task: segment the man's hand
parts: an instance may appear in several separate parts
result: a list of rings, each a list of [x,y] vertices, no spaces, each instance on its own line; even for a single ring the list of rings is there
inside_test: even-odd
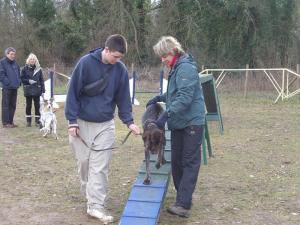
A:
[[[129,128],[135,135],[137,135],[141,134],[140,128],[136,125],[135,124],[131,124],[130,123]]]
[[[72,137],[77,137],[79,134],[79,127],[69,127],[68,131],[69,135],[74,136]]]

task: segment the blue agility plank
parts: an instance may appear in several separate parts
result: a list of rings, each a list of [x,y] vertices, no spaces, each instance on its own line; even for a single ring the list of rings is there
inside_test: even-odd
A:
[[[170,162],[171,160],[171,151],[170,150],[168,151],[165,150],[164,155],[167,162]],[[157,155],[150,155],[150,162],[156,162],[157,158]]]
[[[143,186],[135,186],[133,187],[128,199],[130,201],[142,201],[158,203],[161,202],[164,194],[164,189],[161,187],[153,187],[149,185],[145,185]]]
[[[158,169],[155,167],[157,155],[151,155],[150,161],[151,181],[151,185],[144,185],[143,182],[145,178],[146,174],[145,167],[145,161],[141,166],[139,173],[130,193],[128,199],[127,203],[125,207],[122,215],[119,222],[119,225],[155,225],[157,224],[160,212],[166,193],[169,181],[171,167],[170,162],[171,158],[170,145],[170,130],[165,132],[167,151],[165,147],[165,159],[168,161]]]
[[[168,186],[170,178],[171,164],[171,148],[170,131],[166,130],[165,136],[167,140],[166,139],[165,154],[165,158],[167,162],[158,169],[155,167],[157,155],[153,155],[150,157],[151,185],[144,185],[143,182],[145,178],[146,174],[145,167],[145,161],[141,166],[135,182],[129,195],[128,200],[125,207],[122,215],[119,222],[119,225],[157,225],[161,208],[163,204]]]
[[[169,175],[157,174],[152,174],[151,177],[151,187],[160,187],[165,188],[163,187],[167,186]],[[143,173],[139,173],[135,182],[135,186],[146,186],[143,183],[143,182],[145,178],[145,174]],[[148,184],[147,186],[149,186]]]
[[[158,202],[159,203],[155,202],[135,201],[131,201],[129,200],[126,205],[123,214],[123,216],[128,217],[146,218],[150,218],[155,219],[159,215],[160,205],[162,203]],[[133,225],[135,224],[130,224]]]
[[[156,218],[143,218],[129,217],[123,216],[125,217],[122,217],[119,224],[126,225],[155,225],[156,223]]]
[[[165,133],[165,137],[167,141],[170,141],[171,139],[171,132],[170,131],[166,131]]]
[[[157,170],[155,166],[156,162],[151,162],[150,160],[150,164],[149,167],[152,175],[153,174],[164,174],[168,175],[170,173],[171,165],[170,163],[166,163],[163,165],[158,169]],[[146,173],[146,163],[144,162],[141,167],[139,171],[139,173]]]
[[[171,142],[170,141],[166,141],[165,150],[166,151],[167,150],[171,150]]]

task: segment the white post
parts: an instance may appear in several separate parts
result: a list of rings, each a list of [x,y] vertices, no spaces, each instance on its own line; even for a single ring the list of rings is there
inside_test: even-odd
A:
[[[205,67],[203,64],[201,67],[201,71],[204,71]],[[208,74],[208,71],[206,71],[206,74]]]
[[[297,89],[300,88],[300,80],[298,76],[297,79],[297,83],[296,87]],[[297,64],[296,71],[298,75],[300,71],[300,69],[299,64]],[[300,95],[299,96],[300,98]]]
[[[281,98],[283,102],[284,94],[284,89],[285,75],[285,71],[283,68],[282,73],[282,85]]]
[[[134,64],[132,62],[131,67],[131,73],[133,73],[134,69]]]
[[[248,78],[249,70],[248,72],[249,66],[249,64],[246,64],[246,74],[244,86],[244,97],[247,97],[247,92]]]

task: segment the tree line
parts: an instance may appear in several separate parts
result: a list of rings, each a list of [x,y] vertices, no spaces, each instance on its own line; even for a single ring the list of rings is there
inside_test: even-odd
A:
[[[240,68],[248,64],[252,67],[294,67],[299,62],[300,54],[300,36],[299,9],[300,1],[294,0],[109,0],[0,0],[0,46],[2,50],[9,46],[17,48],[18,61],[21,65],[29,53],[33,52],[38,55],[42,65],[50,66],[54,63],[73,65],[79,57],[91,49],[102,45],[108,35],[115,33],[123,34],[127,38],[129,51],[125,59],[126,64],[132,63],[142,67],[146,65],[159,65],[159,60],[153,54],[152,47],[161,35],[173,35],[183,44],[184,48],[194,55],[197,62],[210,68]]]

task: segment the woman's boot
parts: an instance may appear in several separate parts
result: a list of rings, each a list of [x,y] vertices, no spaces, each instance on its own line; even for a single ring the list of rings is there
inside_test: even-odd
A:
[[[26,122],[26,127],[31,127],[31,125],[32,119],[30,115],[28,116],[27,114],[26,118],[27,124]]]

